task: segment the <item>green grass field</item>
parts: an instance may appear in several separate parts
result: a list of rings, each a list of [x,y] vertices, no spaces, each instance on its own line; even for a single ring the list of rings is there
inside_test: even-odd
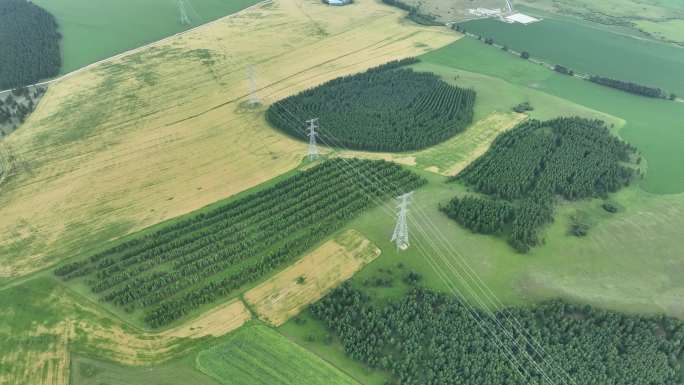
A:
[[[179,359],[170,361],[163,364],[151,366],[128,366],[106,361],[102,361],[80,356],[72,357],[70,374],[71,380],[70,385],[184,385],[192,384],[197,385],[220,385],[220,383],[195,368],[194,354]]]
[[[517,51],[528,51],[533,56],[553,64],[561,64],[583,73],[605,76],[657,87],[684,96],[684,78],[681,74],[681,68],[684,68],[684,48],[665,43],[614,32],[602,26],[574,19],[553,16],[546,18],[540,22],[528,25],[503,23],[493,19],[475,20],[462,24],[468,31],[487,37],[492,37],[497,43],[508,46]]]
[[[446,178],[425,172],[430,183],[414,193],[411,213],[424,212],[431,222],[446,239],[438,238],[433,230],[428,237],[411,223],[411,248],[399,252],[389,238],[396,220],[392,214],[393,206],[387,205],[388,212],[377,207],[348,225],[360,231],[383,251],[381,256],[352,278],[353,285],[361,288],[377,302],[400,298],[409,288],[402,279],[411,270],[422,275],[422,285],[451,294],[445,282],[450,281],[465,298],[475,306],[502,304],[506,306],[527,306],[547,299],[560,298],[573,302],[588,303],[604,308],[633,313],[661,313],[684,318],[684,285],[680,278],[684,271],[679,233],[684,226],[684,195],[657,195],[648,193],[637,187],[628,189],[610,198],[623,209],[618,214],[609,214],[601,208],[602,200],[595,199],[576,203],[563,203],[556,209],[555,222],[546,229],[546,243],[525,255],[516,253],[505,241],[494,237],[471,233],[438,211],[437,205],[466,190],[461,185],[446,182]],[[346,357],[339,343],[326,344],[326,328],[305,313],[300,317],[307,322],[301,326],[292,320],[280,327],[282,333],[368,385],[382,385],[388,378],[385,373],[373,371]],[[580,212],[587,216],[592,225],[586,238],[577,238],[567,234],[570,217]],[[392,287],[367,286],[365,282],[379,277],[392,279]],[[436,265],[431,266],[423,250],[428,250]],[[487,289],[478,289],[476,275],[481,279]],[[436,252],[430,251],[429,244],[434,244]],[[494,296],[485,297],[489,289]]]
[[[620,136],[637,147],[644,155],[648,162],[648,173],[641,186],[649,192],[660,194],[673,194],[684,192],[684,168],[672,166],[684,164],[684,154],[681,150],[684,140],[684,104],[636,96],[563,75],[557,74],[541,66],[532,64],[500,50],[483,44],[474,39],[463,39],[456,43],[420,57],[424,62],[478,73],[503,80],[510,84],[524,87],[528,90],[537,90],[549,95],[558,97],[600,112],[614,116],[626,122],[619,132]]]
[[[357,382],[314,354],[288,340],[273,329],[259,324],[250,324],[240,329],[231,336],[230,340],[198,354],[197,365],[200,370],[214,378],[224,385],[303,385],[318,384],[341,385],[357,385]]]
[[[180,22],[180,12],[175,0],[118,1],[112,0],[89,1],[85,0],[36,0],[35,3],[52,13],[58,21],[63,38],[63,65],[60,73],[67,73],[97,61],[146,44],[233,13],[257,3],[259,0],[185,0],[188,15],[193,25],[185,25]]]

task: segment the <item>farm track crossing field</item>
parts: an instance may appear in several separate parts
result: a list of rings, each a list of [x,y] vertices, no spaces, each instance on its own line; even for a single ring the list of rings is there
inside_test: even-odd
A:
[[[257,77],[258,94],[264,105],[340,76],[360,72],[392,60],[415,56],[457,40],[458,36],[443,28],[423,27],[405,22],[403,11],[368,0],[359,1],[342,8],[327,6],[317,1],[275,0],[139,51],[97,65],[52,85],[29,121],[2,142],[15,153],[17,174],[0,184],[0,279],[21,276],[72,256],[85,256],[99,251],[106,242],[187,213],[260,184],[297,167],[306,153],[306,145],[271,129],[263,118],[264,108],[248,108],[245,102],[250,91],[246,68],[253,64]]]
[[[684,68],[684,48],[661,42],[619,34],[602,27],[597,27],[588,22],[567,18],[553,17],[528,25],[503,23],[498,20],[486,19],[470,21],[463,24],[467,31],[487,37],[493,38],[496,43],[507,46],[519,52],[528,51],[533,56],[553,64],[560,64],[579,72],[612,78],[660,88],[684,96],[684,76],[681,76],[681,68]]]
[[[130,240],[92,256],[86,260],[71,262],[56,269],[55,274],[67,280],[84,281],[101,300],[123,308],[128,313],[143,310],[145,324],[152,327],[164,326],[186,315],[202,305],[213,303],[232,294],[238,288],[259,280],[273,270],[293,260],[364,210],[375,205],[365,194],[370,193],[376,199],[384,200],[412,190],[422,185],[424,180],[394,164],[382,161],[332,159],[284,180],[274,186],[193,217],[162,228],[151,234]],[[383,177],[387,182],[385,186],[369,189],[364,187],[365,179]],[[342,167],[353,167],[360,174],[352,174],[342,171]]]
[[[63,36],[62,47],[63,65],[61,69],[62,74],[76,70],[87,65],[144,45],[239,11],[259,2],[259,0],[185,0],[187,12],[193,24],[187,25],[180,22],[180,13],[177,2],[172,0],[147,0],[143,1],[123,0],[101,0],[96,2],[85,0],[35,0],[34,3],[46,9],[55,16],[60,27],[60,32]]]
[[[308,385],[315,384],[338,385],[359,385],[356,381],[312,353],[290,341],[274,330],[262,325],[255,324],[246,326],[234,334],[228,342],[199,353],[197,360],[198,366],[203,372],[215,378],[223,385],[253,385],[257,384],[280,385]]]

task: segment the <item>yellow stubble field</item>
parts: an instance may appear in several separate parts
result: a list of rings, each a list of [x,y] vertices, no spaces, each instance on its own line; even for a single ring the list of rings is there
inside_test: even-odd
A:
[[[293,316],[297,315],[305,307],[321,298],[331,290],[351,277],[366,265],[380,256],[381,251],[360,233],[354,230],[348,230],[317,248],[294,264],[258,286],[245,293],[244,299],[263,320],[276,326],[280,326]]]

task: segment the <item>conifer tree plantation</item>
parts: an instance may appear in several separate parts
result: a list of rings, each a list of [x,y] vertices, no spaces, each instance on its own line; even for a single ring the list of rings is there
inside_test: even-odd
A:
[[[518,385],[543,384],[624,385],[681,384],[679,362],[684,356],[684,323],[676,319],[660,316],[627,315],[559,301],[552,301],[529,307],[501,309],[492,314],[473,308],[458,298],[416,287],[401,298],[378,305],[366,294],[346,283],[310,308],[312,315],[322,321],[341,342],[348,356],[373,368],[392,373],[392,385],[458,385],[505,384]],[[536,344],[526,344],[533,338]]]
[[[378,161],[333,159],[295,175],[269,188],[183,221],[165,227],[152,234],[135,238],[96,254],[87,259],[66,264],[54,271],[56,275],[66,281],[81,280],[104,302],[111,303],[129,312],[144,311],[144,322],[152,328],[167,325],[202,305],[215,302],[230,295],[241,286],[258,280],[268,273],[299,256],[358,214],[384,200],[418,187],[425,183],[423,179],[393,163]],[[381,187],[364,187],[366,179],[381,177],[389,182]]]
[[[29,85],[58,74],[61,64],[60,42],[61,38],[55,18],[48,12],[29,1],[23,0],[2,0],[0,4],[0,63],[0,90]]]
[[[472,122],[476,91],[461,88],[448,84],[432,73],[422,73],[400,67],[415,63],[416,59],[411,58],[388,63],[360,74],[339,78],[275,103],[267,111],[267,119],[273,126],[297,138],[305,140],[307,133],[302,122],[314,118],[320,118],[319,135],[323,143],[335,147],[340,146],[361,150],[401,152],[422,149],[442,142],[463,131]]]
[[[595,197],[605,197],[628,185],[640,172],[633,163],[638,152],[635,148],[612,135],[602,121],[577,118],[560,118],[549,121],[530,120],[499,136],[485,154],[472,163],[454,178],[481,194],[455,198],[441,208],[447,215],[474,232],[504,235],[516,250],[524,252],[542,242],[542,227],[553,220],[553,204],[556,199],[576,200]]]

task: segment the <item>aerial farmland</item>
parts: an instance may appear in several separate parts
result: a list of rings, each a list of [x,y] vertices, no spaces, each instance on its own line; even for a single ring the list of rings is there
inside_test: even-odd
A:
[[[616,384],[680,385],[684,383],[684,163],[684,75],[684,7],[675,1],[611,0],[605,3],[535,0],[500,1],[386,0],[274,0],[34,1],[0,1],[0,276],[0,385],[343,385]]]

